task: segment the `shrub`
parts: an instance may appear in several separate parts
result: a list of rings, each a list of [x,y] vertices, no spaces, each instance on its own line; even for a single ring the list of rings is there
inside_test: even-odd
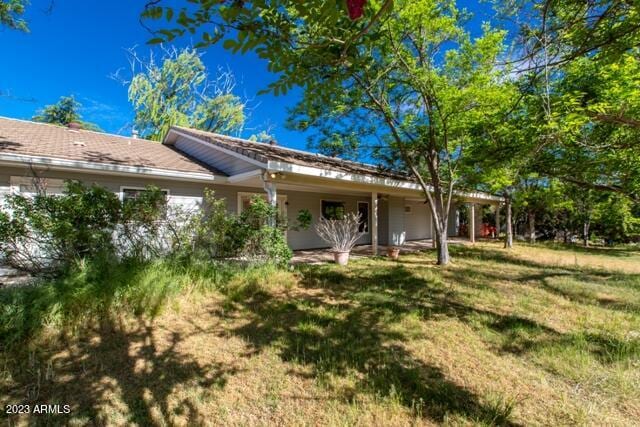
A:
[[[110,255],[129,256],[138,256],[158,234],[157,220],[165,214],[164,196],[158,188],[150,187],[137,199],[122,203],[114,193],[98,185],[87,187],[76,181],[68,181],[63,195],[49,195],[42,193],[34,196],[17,194],[7,196],[5,200],[7,211],[0,211],[0,248],[5,255],[5,261],[16,268],[34,273],[53,273],[62,271],[76,260]]]
[[[254,197],[248,207],[239,215],[228,214],[224,199],[215,199],[215,193],[207,188],[205,192],[205,201],[206,209],[201,215],[193,220],[193,228],[195,232],[193,250],[197,253],[204,253],[211,258],[224,259],[234,258],[256,263],[273,263],[279,265],[285,265],[290,261],[292,253],[286,242],[284,232],[286,228],[286,221],[279,217],[277,209],[258,196]]]

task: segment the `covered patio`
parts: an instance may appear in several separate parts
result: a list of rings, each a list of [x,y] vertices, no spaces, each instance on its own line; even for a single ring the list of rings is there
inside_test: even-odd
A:
[[[295,251],[291,262],[293,265],[306,264],[321,264],[333,262],[333,254],[330,248],[322,248],[324,249],[301,250]],[[414,253],[433,249],[433,243],[432,239],[423,239],[421,240],[407,241],[401,248],[400,254]],[[358,259],[376,255],[371,245],[358,245],[352,250],[350,259]],[[470,240],[466,238],[456,237],[450,237],[448,240],[450,244],[473,244]],[[387,246],[383,245],[378,245],[378,255],[385,256],[386,254]]]

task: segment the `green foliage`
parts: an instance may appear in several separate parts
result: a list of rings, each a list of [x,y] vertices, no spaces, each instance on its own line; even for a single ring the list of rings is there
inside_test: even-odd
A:
[[[235,83],[233,76],[230,72],[222,72],[214,81],[210,80],[205,66],[196,50],[187,48],[180,51],[169,51],[159,64],[152,60],[148,63],[141,63],[142,71],[134,75],[129,85],[128,95],[135,111],[135,125],[144,137],[160,142],[172,125],[183,126],[214,132],[232,133],[240,130],[245,122],[244,104],[240,98],[232,93]]]
[[[2,0],[0,3],[0,25],[3,25],[11,29],[27,32],[29,31],[26,21],[22,17],[25,10],[25,6],[28,2],[28,0]]]
[[[32,118],[34,121],[58,125],[61,126],[67,126],[71,123],[78,123],[83,129],[101,132],[102,130],[96,125],[92,123],[83,121],[79,112],[81,105],[73,96],[63,97],[55,104],[46,106],[41,110]]]
[[[312,216],[311,212],[307,209],[303,209],[298,212],[296,220],[297,220],[297,224],[294,229],[296,230],[307,229],[311,226],[312,222]]]
[[[261,131],[257,134],[253,134],[248,138],[250,141],[266,143],[270,143],[270,142],[275,140],[274,136],[268,132],[263,130],[264,131]]]
[[[447,263],[446,234],[449,203],[458,178],[457,165],[472,140],[468,136],[475,128],[490,127],[493,123],[485,118],[495,116],[505,105],[510,89],[495,64],[503,48],[504,32],[485,26],[481,36],[473,40],[464,27],[468,15],[449,1],[424,0],[392,2],[372,1],[366,6],[364,19],[354,22],[349,19],[338,2],[291,2],[232,4],[199,2],[193,14],[183,13],[177,22],[179,28],[162,33],[168,40],[185,31],[194,31],[210,21],[218,22],[203,42],[206,46],[224,39],[223,47],[234,52],[254,51],[259,57],[268,61],[269,69],[278,77],[266,90],[278,96],[296,86],[304,88],[303,99],[293,111],[289,124],[300,131],[311,128],[319,130],[315,145],[330,154],[355,154],[367,140],[380,141],[382,146],[374,153],[389,166],[407,171],[422,185],[437,223],[436,232],[443,251],[439,255],[439,262]],[[167,9],[147,8],[146,18],[160,19]],[[227,28],[240,28],[235,33]]]
[[[218,259],[237,258],[260,263],[273,263],[277,265],[285,265],[290,261],[292,253],[286,242],[284,231],[286,227],[285,219],[279,218],[277,208],[270,205],[262,198],[257,196],[252,199],[248,207],[239,215],[232,215],[228,212],[225,199],[215,199],[215,193],[209,189],[205,189],[205,198],[206,212],[195,218],[192,227],[195,231],[195,239],[192,248],[196,256]]]
[[[68,181],[63,195],[55,196],[40,193],[33,196],[17,194],[7,196],[5,202],[7,211],[0,210],[0,247],[7,256],[7,261],[16,267],[28,271],[58,273],[79,259],[123,255],[141,257],[151,241],[159,233],[153,233],[154,226],[165,210],[164,194],[156,187],[148,187],[141,197],[123,204],[113,192],[95,184],[88,188],[76,181]],[[117,234],[120,245],[116,247],[114,239]]]
[[[561,66],[581,57],[592,57],[596,54],[601,61],[617,60],[619,55],[638,46],[640,42],[640,14],[636,2],[621,0],[600,0],[592,1],[570,0],[520,0],[508,1],[501,0],[493,2],[501,15],[517,16],[520,28],[517,43],[525,48],[517,54],[521,56],[520,60],[533,70],[540,71],[547,63],[552,66]],[[538,61],[546,55],[549,61]]]
[[[596,236],[603,238],[606,244],[611,245],[615,243],[623,243],[631,240],[640,238],[640,217],[639,212],[633,212],[634,207],[630,200],[622,196],[613,194],[607,197],[595,206],[593,215],[594,219],[593,232]]]

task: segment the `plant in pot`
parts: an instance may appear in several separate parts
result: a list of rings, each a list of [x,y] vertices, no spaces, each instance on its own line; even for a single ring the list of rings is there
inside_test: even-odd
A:
[[[359,231],[360,220],[360,216],[354,213],[350,213],[339,219],[330,219],[320,218],[319,222],[315,224],[315,231],[324,241],[331,245],[335,262],[340,265],[347,265],[349,258],[349,254],[356,243],[365,233]]]
[[[399,256],[401,247],[404,243],[404,234],[400,235],[394,235],[393,238],[393,245],[388,246],[387,249],[387,255],[390,259],[395,260],[397,260]]]

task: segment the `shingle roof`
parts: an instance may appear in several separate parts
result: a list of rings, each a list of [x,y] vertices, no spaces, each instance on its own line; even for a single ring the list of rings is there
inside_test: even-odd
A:
[[[385,178],[390,178],[408,181],[412,180],[411,176],[372,165],[319,154],[292,149],[267,143],[255,142],[204,131],[174,126],[173,128],[181,132],[223,148],[231,150],[248,157],[265,163],[269,161],[279,161],[302,166],[306,166],[343,172],[375,176]]]
[[[73,130],[59,126],[0,117],[0,153],[10,153],[24,155],[41,156],[62,159],[126,166],[155,168],[172,171],[224,175],[225,174],[169,146],[152,141],[84,130]]]

